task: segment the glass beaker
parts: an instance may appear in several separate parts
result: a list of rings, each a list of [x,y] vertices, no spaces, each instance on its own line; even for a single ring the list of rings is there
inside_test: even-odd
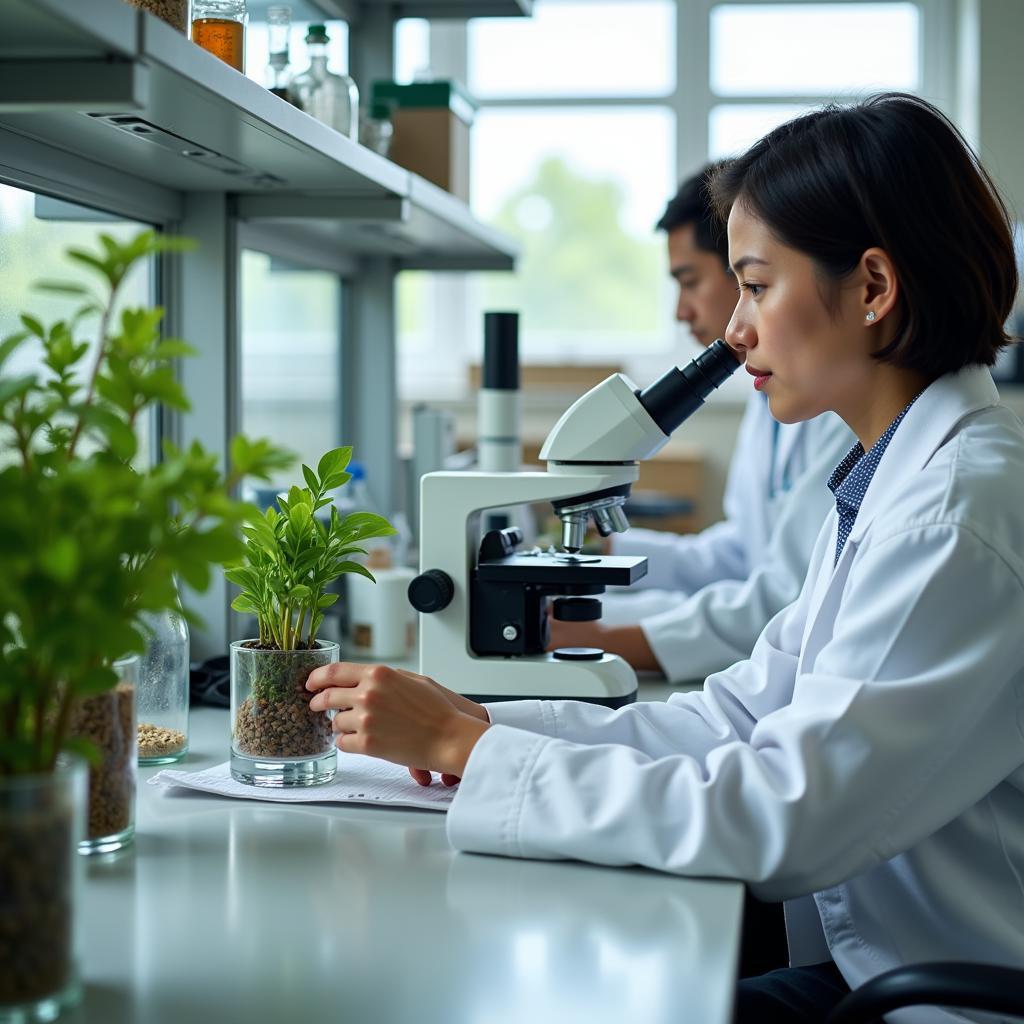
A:
[[[258,648],[258,640],[234,641],[230,647],[231,707],[232,736],[231,749],[231,774],[234,779],[251,785],[280,787],[318,785],[330,781],[336,773],[336,752],[330,718],[326,713],[309,710],[309,702],[313,695],[304,686],[313,669],[339,660],[339,644],[318,639],[315,648],[286,651]]]

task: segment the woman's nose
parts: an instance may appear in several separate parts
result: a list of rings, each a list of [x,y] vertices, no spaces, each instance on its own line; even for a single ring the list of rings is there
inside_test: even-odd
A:
[[[745,358],[749,351],[755,347],[757,343],[756,333],[750,325],[746,323],[734,312],[727,326],[724,337],[728,345],[741,356]]]

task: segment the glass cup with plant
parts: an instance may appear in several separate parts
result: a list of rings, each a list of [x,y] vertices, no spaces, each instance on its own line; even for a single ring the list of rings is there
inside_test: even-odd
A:
[[[161,337],[162,309],[120,308],[119,297],[126,277],[139,260],[188,248],[186,242],[147,231],[124,243],[102,234],[100,251],[68,250],[68,257],[100,279],[99,291],[77,282],[46,282],[38,287],[76,302],[75,314],[46,326],[33,316],[21,316],[22,330],[0,342],[0,694],[0,899],[5,925],[0,934],[0,1014],[52,1017],[75,991],[73,928],[74,869],[60,851],[78,844],[83,852],[114,848],[131,840],[133,824],[135,743],[130,665],[145,648],[142,615],[177,607],[176,575],[200,592],[209,585],[211,564],[234,561],[243,549],[238,528],[255,509],[229,496],[243,474],[265,478],[292,458],[266,442],[234,438],[228,475],[219,472],[216,457],[196,443],[183,450],[165,442],[162,459],[149,466],[136,465],[138,420],[155,405],[185,411],[189,405],[175,374],[174,361],[193,352],[184,342]],[[85,755],[90,773],[86,836],[80,834],[71,813],[84,811],[69,795],[85,788],[63,783],[65,753]],[[12,372],[14,352],[33,344],[42,353],[30,372]]]
[[[327,451],[314,470],[302,465],[306,488],[294,486],[271,507],[245,527],[245,559],[227,570],[226,577],[242,589],[231,607],[257,617],[259,637],[232,643],[230,657],[232,717],[231,772],[236,781],[265,786],[319,785],[335,775],[336,758],[330,721],[326,713],[310,711],[305,682],[314,668],[338,660],[339,644],[316,638],[326,611],[339,597],[326,588],[345,573],[357,573],[374,581],[371,571],[351,556],[367,554],[360,542],[396,533],[387,520],[375,513],[356,511],[341,517],[329,494],[349,481],[350,446]]]

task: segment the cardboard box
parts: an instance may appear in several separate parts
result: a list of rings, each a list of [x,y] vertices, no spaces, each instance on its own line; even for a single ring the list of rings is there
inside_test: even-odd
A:
[[[469,172],[470,160],[470,128],[476,108],[474,103],[455,82],[439,81],[399,85],[393,82],[379,81],[372,84],[372,102],[375,109],[390,107],[390,116],[394,129],[389,152],[389,159],[430,181],[468,203],[470,192]]]

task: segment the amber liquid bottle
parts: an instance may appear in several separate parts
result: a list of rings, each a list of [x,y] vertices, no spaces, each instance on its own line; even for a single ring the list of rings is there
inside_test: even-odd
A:
[[[246,16],[245,0],[195,0],[193,5],[192,32],[193,42],[210,52],[240,72],[244,72],[244,24]]]

